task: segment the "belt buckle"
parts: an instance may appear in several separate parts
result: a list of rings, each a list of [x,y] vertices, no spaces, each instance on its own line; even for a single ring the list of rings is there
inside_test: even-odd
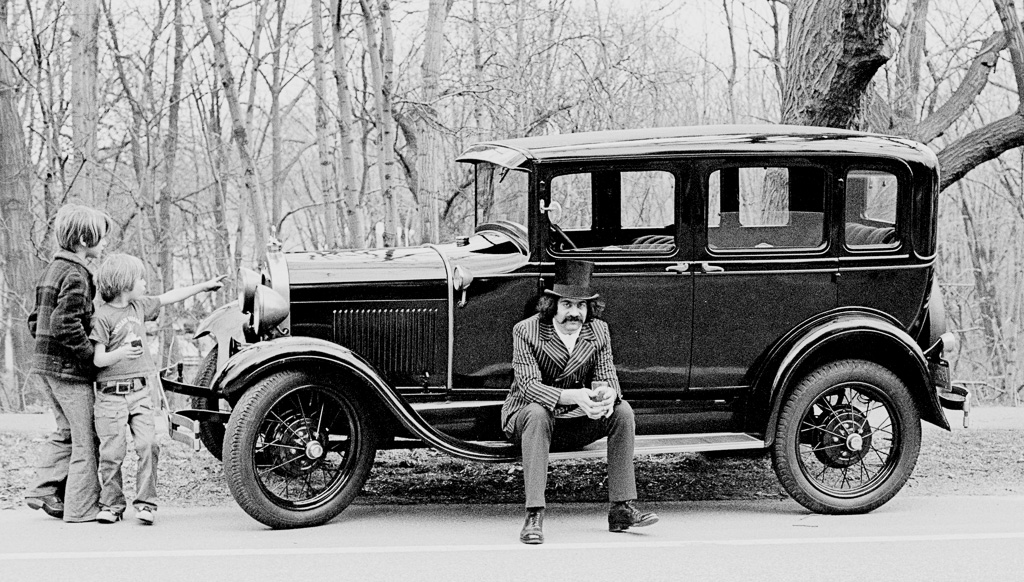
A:
[[[117,395],[126,395],[132,392],[134,385],[133,379],[128,381],[119,381],[115,383],[114,394]]]

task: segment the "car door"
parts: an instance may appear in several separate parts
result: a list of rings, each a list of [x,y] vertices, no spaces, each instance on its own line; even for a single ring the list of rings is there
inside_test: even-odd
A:
[[[691,375],[691,391],[723,394],[742,393],[751,382],[751,371],[762,354],[791,329],[814,315],[834,308],[837,303],[837,259],[829,235],[833,219],[830,207],[832,172],[825,163],[810,160],[748,159],[738,160],[723,159],[710,161],[694,176],[703,201],[700,215],[695,218],[695,244],[697,257],[691,269],[694,274],[693,352]]]
[[[542,277],[553,278],[555,259],[582,259],[595,263],[593,284],[606,306],[602,317],[607,322],[612,336],[615,366],[624,394],[637,408],[643,400],[676,399],[688,388],[691,329],[692,274],[685,267],[692,252],[689,216],[682,211],[690,205],[678,201],[685,197],[686,173],[680,164],[663,161],[599,162],[547,167],[541,182],[541,200],[548,209],[542,213],[543,250]]]

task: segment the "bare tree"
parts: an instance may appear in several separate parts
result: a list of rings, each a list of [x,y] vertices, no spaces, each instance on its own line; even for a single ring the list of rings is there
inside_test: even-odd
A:
[[[95,176],[98,169],[96,133],[99,115],[97,90],[98,58],[99,0],[77,0],[73,14],[71,41],[72,67],[72,82],[71,93],[73,126],[73,170],[70,189],[71,193],[89,204],[97,204]]]
[[[337,87],[339,140],[340,158],[340,180],[344,205],[344,213],[349,234],[349,246],[360,248],[366,246],[366,229],[365,210],[356,181],[356,176],[352,137],[354,118],[349,84],[342,24],[340,0],[332,0],[331,9],[334,64],[334,75]]]
[[[324,201],[324,211],[323,215],[327,248],[337,247],[339,240],[338,235],[336,193],[333,149],[328,142],[328,112],[324,65],[325,54],[322,18],[322,0],[311,0],[311,22],[313,41],[315,108],[316,139],[319,161],[320,188]]]
[[[0,409],[19,410],[24,406],[22,386],[26,370],[23,366],[32,358],[32,339],[24,322],[30,307],[34,278],[38,264],[26,241],[31,239],[31,168],[26,151],[22,120],[17,108],[19,81],[10,58],[13,53],[8,27],[9,0],[0,0],[0,244],[2,248],[3,268],[0,274],[0,313],[4,314],[0,326],[0,340],[10,338],[13,358],[4,361],[4,372],[0,387]]]
[[[392,105],[393,44],[389,0],[379,0],[379,12],[381,19],[381,40],[378,46],[375,20],[368,0],[359,0],[363,14],[367,48],[370,58],[379,138],[377,164],[385,210],[383,224],[383,243],[385,247],[394,247],[397,243],[397,231],[399,223],[396,198],[394,188],[394,137]]]
[[[200,0],[203,16],[213,47],[215,64],[231,116],[232,128],[232,136],[243,164],[243,184],[248,197],[248,204],[251,214],[256,248],[261,250],[266,248],[269,226],[263,204],[256,175],[255,163],[249,149],[249,139],[239,102],[236,85],[232,75],[219,19],[214,14],[211,0]]]

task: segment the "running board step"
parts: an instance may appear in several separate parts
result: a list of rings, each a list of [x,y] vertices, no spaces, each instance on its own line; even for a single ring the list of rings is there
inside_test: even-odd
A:
[[[746,433],[709,433],[705,434],[655,435],[638,435],[635,439],[635,455],[675,453],[686,453],[754,449],[762,449],[766,447],[764,441]],[[550,460],[565,459],[605,457],[607,448],[606,439],[601,439],[577,451],[551,453]]]

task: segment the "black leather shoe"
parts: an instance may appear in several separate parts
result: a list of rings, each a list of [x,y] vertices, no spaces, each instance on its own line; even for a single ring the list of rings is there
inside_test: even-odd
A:
[[[64,504],[61,499],[54,495],[49,495],[40,497],[26,497],[26,504],[33,510],[43,509],[46,514],[58,519],[62,519],[64,514]]]
[[[543,526],[544,508],[538,509],[528,509],[525,522],[520,534],[520,541],[525,544],[535,545],[544,543]]]
[[[608,514],[609,531],[614,532],[621,532],[625,531],[631,527],[645,527],[656,523],[660,520],[654,512],[643,512],[634,506],[632,501],[613,503]]]

